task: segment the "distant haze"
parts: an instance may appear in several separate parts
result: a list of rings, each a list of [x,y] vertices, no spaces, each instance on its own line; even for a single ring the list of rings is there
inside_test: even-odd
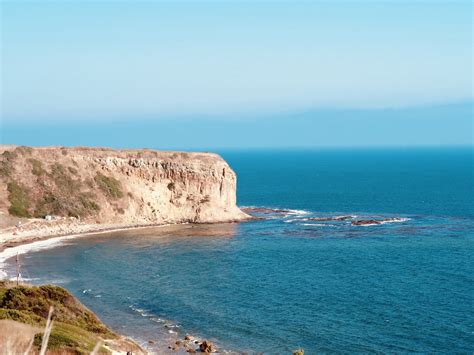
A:
[[[472,145],[472,82],[472,6],[470,2],[412,1],[408,2],[250,1],[137,1],[71,1],[2,1],[1,6],[1,143],[123,145],[132,146],[143,145],[179,148],[228,147],[282,147],[412,145]]]

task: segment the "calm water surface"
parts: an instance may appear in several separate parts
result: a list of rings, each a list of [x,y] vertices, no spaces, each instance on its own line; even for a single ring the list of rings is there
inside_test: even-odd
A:
[[[285,353],[302,346],[307,354],[322,353],[385,352],[470,353],[474,350],[473,277],[474,222],[473,153],[471,149],[351,151],[222,152],[239,176],[239,205],[288,209],[287,213],[264,213],[265,220],[239,224],[158,228],[76,239],[56,248],[30,253],[23,258],[26,276],[38,283],[51,282],[67,287],[113,328],[143,341],[179,337],[189,333],[213,340],[226,349],[274,354]],[[370,226],[352,226],[352,219],[399,218],[394,222]],[[315,221],[313,217],[350,216],[342,221]]]

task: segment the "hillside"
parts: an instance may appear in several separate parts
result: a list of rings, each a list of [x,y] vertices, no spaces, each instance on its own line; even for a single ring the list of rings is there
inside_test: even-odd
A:
[[[117,150],[102,148],[78,148],[50,147],[40,148],[3,146],[0,150],[0,215],[5,220],[9,216],[23,218],[43,218],[48,215],[61,217],[83,222],[103,224],[112,224],[117,223],[135,225],[175,223],[207,223],[237,221],[249,217],[236,206],[236,175],[225,161],[219,155],[208,153],[191,153],[145,150]]]
[[[91,352],[99,341],[103,345],[99,352],[106,354],[115,351],[133,351],[133,353],[145,353],[141,348],[131,341],[116,334],[106,327],[97,317],[66,290],[60,287],[48,285],[40,286],[28,286],[24,285],[16,286],[12,282],[0,281],[0,328],[2,334],[0,338],[1,349],[11,353],[23,353],[27,348],[30,341],[34,337],[33,350],[41,348],[42,335],[50,307],[53,306],[53,326],[48,345],[48,350],[55,353],[68,354],[87,354]]]

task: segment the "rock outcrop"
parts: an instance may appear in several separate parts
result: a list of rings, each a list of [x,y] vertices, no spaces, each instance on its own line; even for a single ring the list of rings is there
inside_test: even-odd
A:
[[[118,150],[102,148],[68,148],[54,147],[36,148],[11,146],[0,149],[0,212],[21,217],[42,217],[49,215],[75,218],[96,223],[162,224],[169,223],[208,223],[246,220],[248,216],[236,206],[236,175],[226,162],[217,154],[207,153],[191,153],[148,150]]]

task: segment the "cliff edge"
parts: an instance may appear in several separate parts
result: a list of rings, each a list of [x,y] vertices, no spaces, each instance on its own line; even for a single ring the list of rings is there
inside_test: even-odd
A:
[[[209,223],[239,221],[249,217],[236,206],[236,174],[219,155],[210,153],[193,153],[147,150],[119,150],[103,148],[27,147],[3,146],[0,150],[0,217],[12,216],[30,218],[43,218],[47,216],[55,216],[99,224],[121,224],[138,225],[180,223]]]

